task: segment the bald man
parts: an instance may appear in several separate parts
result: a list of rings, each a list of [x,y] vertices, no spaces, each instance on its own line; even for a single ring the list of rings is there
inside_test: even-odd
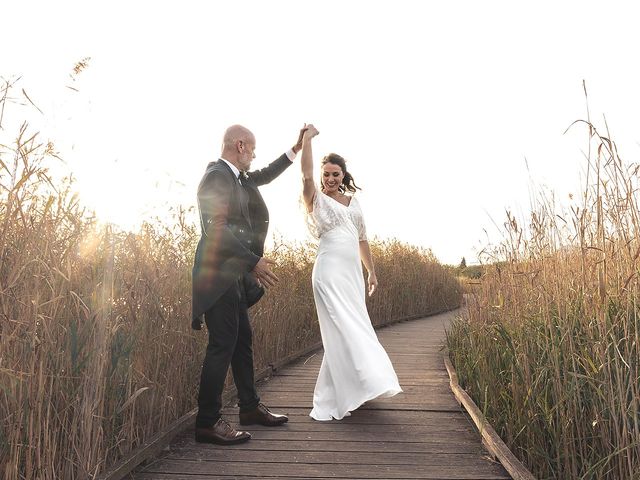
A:
[[[262,256],[269,220],[267,208],[257,187],[271,182],[289,167],[300,149],[304,129],[300,131],[298,140],[292,148],[265,168],[250,172],[250,167],[255,155],[256,139],[250,130],[238,124],[228,128],[224,134],[221,158],[208,165],[199,186],[197,195],[201,224],[201,236],[194,259],[192,328],[201,329],[203,316],[208,330],[209,340],[202,369],[198,403],[199,408],[196,420],[195,438],[197,442],[224,444],[242,443],[252,438],[248,432],[237,431],[221,418],[222,396],[225,380],[230,364],[238,394],[241,425],[259,424],[270,426],[280,425],[288,421],[287,416],[274,414],[261,403],[255,387],[252,346],[252,333],[247,309],[261,298],[265,288],[275,285],[278,279],[269,266],[274,262]]]

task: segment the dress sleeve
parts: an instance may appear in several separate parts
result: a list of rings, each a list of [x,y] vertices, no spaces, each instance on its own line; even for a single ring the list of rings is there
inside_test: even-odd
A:
[[[316,191],[313,198],[312,205],[313,210],[310,213],[307,207],[305,201],[302,195],[300,196],[299,203],[304,212],[305,221],[307,228],[309,232],[315,239],[319,239],[320,235],[320,228],[318,220],[316,216],[318,211],[322,208],[319,204],[321,200],[318,198],[319,194],[316,189]]]
[[[368,240],[366,231],[366,227],[362,210],[359,203],[355,197],[351,199],[356,203],[355,208],[356,212],[354,216],[354,222],[357,228],[359,241],[364,241]]]

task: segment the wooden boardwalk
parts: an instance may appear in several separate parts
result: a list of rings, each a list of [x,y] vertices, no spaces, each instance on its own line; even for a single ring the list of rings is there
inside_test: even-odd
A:
[[[308,417],[312,404],[312,393],[322,357],[321,352],[299,360],[259,384],[259,392],[264,403],[276,412],[289,414],[290,422],[280,427],[251,426],[252,439],[245,444],[225,447],[194,443],[192,427],[178,437],[162,456],[139,468],[131,477],[137,480],[183,480],[268,478],[279,479],[506,479],[511,478],[501,465],[492,461],[481,445],[480,435],[451,392],[441,350],[444,339],[444,328],[457,312],[448,313],[394,325],[377,332],[394,365],[404,392],[392,398],[368,402],[343,421],[317,422]],[[227,406],[224,417],[238,427],[237,408]]]

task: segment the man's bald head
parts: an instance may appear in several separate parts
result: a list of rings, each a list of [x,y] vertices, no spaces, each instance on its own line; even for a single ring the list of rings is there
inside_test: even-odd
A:
[[[251,131],[245,127],[240,125],[231,125],[225,132],[223,139],[223,149],[226,147],[235,147],[237,141],[247,142],[255,144],[255,137]]]
[[[233,164],[241,170],[247,171],[250,167],[251,162],[255,156],[254,152],[256,143],[255,137],[249,129],[240,125],[231,125],[225,132],[223,138],[222,153],[222,157]]]

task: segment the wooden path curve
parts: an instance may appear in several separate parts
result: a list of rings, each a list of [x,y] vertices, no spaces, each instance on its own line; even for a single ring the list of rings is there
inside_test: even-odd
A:
[[[470,418],[459,405],[451,391],[441,349],[444,342],[444,329],[457,312],[450,312],[431,317],[400,323],[378,330],[378,335],[394,365],[404,392],[392,398],[368,402],[343,421],[317,422],[308,416],[312,406],[312,395],[323,352],[300,359],[258,385],[262,401],[276,412],[289,414],[290,422],[280,427],[250,426],[253,438],[245,444],[225,447],[194,443],[192,427],[180,435],[160,457],[139,468],[129,477],[138,480],[183,480],[267,478],[272,479],[506,479],[511,478],[500,464],[493,461],[481,445],[481,438]],[[233,426],[238,426],[237,408],[229,406],[224,409],[224,416]]]

